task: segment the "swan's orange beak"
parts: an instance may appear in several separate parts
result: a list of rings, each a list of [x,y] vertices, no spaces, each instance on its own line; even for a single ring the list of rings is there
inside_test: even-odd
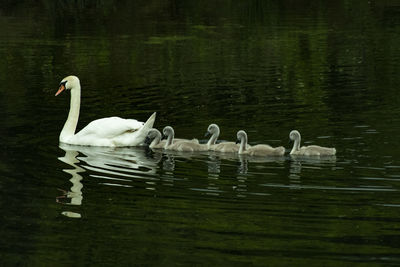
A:
[[[56,96],[60,94],[64,89],[65,91],[65,85],[63,84],[61,84],[58,90],[55,95]]]

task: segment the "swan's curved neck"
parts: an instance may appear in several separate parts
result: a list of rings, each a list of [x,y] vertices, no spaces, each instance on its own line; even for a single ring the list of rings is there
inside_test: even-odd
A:
[[[208,147],[212,145],[216,144],[216,140],[218,139],[220,133],[219,129],[216,129],[216,130],[212,135],[207,143],[207,145]]]
[[[165,146],[166,147],[170,146],[173,142],[174,137],[174,133],[173,131],[169,131],[167,139]]]
[[[241,137],[241,141],[239,149],[239,153],[238,151],[239,154],[243,154],[243,152],[244,152],[247,145],[247,135],[245,134],[244,133]]]
[[[159,133],[153,140],[149,146],[151,148],[152,148],[158,144],[159,144],[161,139],[161,135]]]
[[[67,120],[65,123],[63,128],[60,134],[59,139],[60,142],[66,142],[70,137],[74,136],[78,121],[79,117],[80,105],[80,98],[81,90],[80,85],[77,85],[77,86],[71,89],[71,93],[70,108]]]
[[[293,147],[290,153],[292,154],[293,153],[300,150],[300,146],[301,136],[296,136],[296,138],[295,138]]]

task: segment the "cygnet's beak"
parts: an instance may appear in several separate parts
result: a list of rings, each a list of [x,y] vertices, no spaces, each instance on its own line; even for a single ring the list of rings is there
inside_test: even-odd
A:
[[[60,94],[61,92],[65,90],[65,82],[62,83],[61,82],[58,90],[55,95],[56,96]]]

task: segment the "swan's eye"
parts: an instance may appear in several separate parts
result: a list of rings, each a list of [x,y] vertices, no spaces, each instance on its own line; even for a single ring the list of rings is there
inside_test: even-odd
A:
[[[65,88],[66,86],[67,81],[62,81],[59,86],[63,85]]]

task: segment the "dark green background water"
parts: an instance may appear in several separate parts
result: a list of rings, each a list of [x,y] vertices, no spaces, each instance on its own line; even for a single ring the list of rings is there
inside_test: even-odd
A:
[[[400,264],[400,152],[399,148],[400,124],[400,3],[393,1],[221,1],[22,1],[0,2],[0,266],[177,265],[301,265],[332,266],[364,264],[388,266]],[[291,129],[299,129],[305,143],[337,147],[337,159],[323,160],[296,160],[289,157],[262,160],[215,154],[155,154],[140,148],[109,149],[59,146],[58,137],[68,113],[69,94],[53,97],[61,78],[71,74],[78,75],[82,85],[82,103],[79,129],[94,119],[115,115],[144,120],[155,110],[158,114],[155,127],[173,126],[178,137],[203,139],[208,124],[215,122],[221,126],[221,139],[234,140],[237,129],[246,129],[251,144],[262,143],[285,146],[289,150],[288,135]]]

